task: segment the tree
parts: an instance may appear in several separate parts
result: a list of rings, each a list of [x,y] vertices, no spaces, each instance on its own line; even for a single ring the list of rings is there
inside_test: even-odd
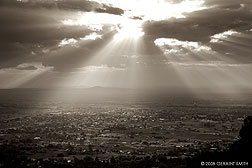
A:
[[[242,141],[248,142],[252,142],[252,116],[247,116],[249,117],[246,117],[243,124],[241,129],[239,133],[239,135]]]

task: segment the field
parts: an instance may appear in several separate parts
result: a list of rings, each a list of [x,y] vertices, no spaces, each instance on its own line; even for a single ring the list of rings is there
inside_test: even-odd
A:
[[[81,158],[84,156],[97,157],[101,159],[107,159],[113,156],[133,156],[142,157],[162,154],[171,158],[195,156],[198,152],[205,150],[222,151],[232,142],[238,138],[240,128],[246,116],[251,115],[252,103],[249,95],[243,95],[242,97],[232,96],[221,96],[209,95],[204,98],[192,96],[181,96],[149,97],[146,95],[137,96],[130,94],[122,97],[92,94],[92,96],[85,93],[73,92],[64,94],[64,96],[54,97],[53,96],[47,97],[43,95],[53,95],[57,92],[50,90],[19,90],[1,90],[0,103],[0,145],[13,145],[21,154],[33,159],[46,158],[65,158],[71,160],[74,158]]]

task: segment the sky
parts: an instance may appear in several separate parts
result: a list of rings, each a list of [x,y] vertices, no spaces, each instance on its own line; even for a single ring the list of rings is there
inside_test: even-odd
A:
[[[183,88],[191,90],[202,88],[211,91],[238,91],[252,88],[252,0],[246,0],[107,0],[0,0],[0,88],[85,88],[97,86],[106,87],[157,89],[166,89]]]

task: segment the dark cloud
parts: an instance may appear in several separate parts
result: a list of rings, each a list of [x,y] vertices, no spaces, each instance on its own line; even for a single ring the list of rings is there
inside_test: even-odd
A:
[[[237,9],[243,6],[243,4],[250,4],[251,6],[251,0],[204,0],[204,5],[209,7],[220,8],[233,9]],[[164,1],[169,3],[176,4],[177,4],[182,2],[186,0],[166,0]]]
[[[109,6],[102,4],[100,4],[94,1],[84,0],[39,0],[41,1],[35,0],[20,1],[12,0],[1,0],[0,2],[0,6],[11,7],[15,7],[33,9],[55,9],[64,10],[79,11],[88,12],[95,11],[101,13],[107,13],[111,14],[120,15],[124,13],[122,9]]]
[[[35,60],[39,56],[57,49],[57,45],[64,39],[74,39],[78,40],[95,31],[84,25],[66,25],[62,24],[62,20],[75,19],[78,11],[82,11],[87,12],[92,11],[96,11],[96,9],[103,9],[97,12],[121,15],[123,10],[109,6],[100,4],[96,2],[85,0],[62,0],[58,1],[54,0],[28,0],[24,1],[8,0],[0,0],[0,24],[1,22],[0,31],[0,68],[14,67],[24,61]]]
[[[218,0],[205,0],[205,3],[203,3],[207,6],[218,8],[231,9],[237,9],[242,8],[242,7],[247,5],[251,5],[251,0],[228,0],[224,1]]]
[[[112,6],[103,5],[103,7],[101,8],[97,8],[96,7],[95,12],[102,13],[107,13],[116,15],[120,15],[124,14],[124,11],[122,9],[118,8],[110,7]]]
[[[220,33],[232,29],[238,31],[244,31],[250,29],[252,26],[252,12],[246,8],[240,8],[237,10],[228,10],[217,8],[204,9],[206,10],[197,11],[192,13],[186,14],[186,18],[174,19],[159,21],[149,21],[144,24],[144,31],[146,35],[151,36],[155,39],[158,38],[175,38],[179,40],[186,41],[193,41],[207,43],[210,41],[210,37],[215,34]]]
[[[11,0],[2,0],[0,3],[0,25],[0,68],[11,67],[15,67],[24,62],[40,61],[46,66],[52,66],[59,71],[67,71],[84,66],[86,62],[110,42],[116,32],[110,31],[111,25],[106,26],[98,33],[102,35],[105,34],[102,39],[90,40],[88,42],[78,42],[78,47],[67,45],[61,48],[58,45],[62,39],[73,39],[78,40],[93,32],[86,26],[68,26],[61,23],[62,20],[69,19],[77,13],[76,11],[92,11],[120,15],[122,15],[124,11],[120,9],[85,0],[77,0],[69,1],[65,0],[57,1],[42,0],[44,1],[31,0],[22,2]],[[186,18],[174,19],[159,21],[148,21],[143,26],[144,36],[139,42],[137,55],[160,56],[163,52],[154,44],[154,40],[158,38],[174,38],[183,41],[194,41],[211,47],[215,50],[224,54],[230,52],[237,54],[246,55],[246,62],[249,58],[250,51],[243,49],[250,46],[245,46],[229,48],[231,42],[225,42],[222,44],[213,44],[209,43],[213,35],[232,29],[241,32],[252,29],[252,18],[251,5],[245,0],[238,1],[234,0],[224,1],[210,0],[206,0],[205,5],[212,8],[186,14]],[[181,1],[174,0],[168,2],[176,3],[180,3]],[[143,19],[140,17],[136,16],[131,19]],[[248,40],[244,43],[250,43],[252,40]],[[61,9],[59,10],[50,10],[52,9]]]
[[[221,39],[221,42],[217,43],[212,43],[210,44],[211,48],[221,54],[239,61],[239,62],[244,63],[251,63],[252,61],[251,55],[252,49],[252,33],[251,31],[247,31],[247,32],[237,34],[237,35],[230,36],[225,39]]]
[[[0,43],[0,69],[3,68],[10,67],[14,67],[21,63],[22,63],[31,57],[35,57],[32,55],[34,50],[35,52],[38,48],[39,47],[33,44],[26,44],[15,42],[17,43]]]
[[[222,55],[223,55],[241,63],[251,63],[252,61],[251,53],[252,43],[251,39],[252,39],[251,31],[247,31],[252,28],[252,6],[251,1],[245,0],[239,0],[241,1],[234,0],[224,1],[210,0],[206,0],[204,5],[211,7],[203,10],[183,14],[187,17],[178,19],[174,18],[168,20],[156,21],[148,21],[144,23],[143,28],[145,35],[146,39],[153,41],[159,38],[172,38],[177,39],[181,41],[189,41],[198,42],[203,45],[211,47],[213,51],[215,51]],[[238,35],[233,35],[229,36],[221,42],[214,43],[210,43],[212,36],[229,30],[240,32]]]
[[[71,46],[67,46],[54,51],[48,54],[46,54],[42,60],[44,66],[53,66],[55,71],[73,71],[74,69],[83,67],[87,65],[88,61],[103,49],[112,39],[116,32],[112,31],[110,31],[110,26],[108,25],[104,27],[104,34],[102,39],[99,38],[95,40],[83,41],[79,41],[77,45],[79,46],[77,47]]]
[[[58,8],[56,9],[71,10],[90,11],[94,10],[95,8],[100,6],[100,4],[95,2],[83,0],[70,0],[72,1],[64,0],[57,1],[55,0],[43,0],[39,1],[35,0],[22,1],[10,0],[1,0],[0,3],[1,6],[11,7],[30,8],[34,9],[35,8],[40,8],[53,9]]]
[[[37,70],[38,68],[34,66],[30,65],[30,66],[21,67],[17,67],[16,69],[21,70]]]
[[[1,22],[0,31],[0,67],[14,66],[20,62],[20,60],[24,59],[30,56],[34,53],[41,52],[43,49],[57,45],[62,39],[69,38],[79,38],[89,34],[92,32],[87,26],[67,26],[62,24],[61,21],[65,16],[62,12],[57,12],[41,10],[24,9],[14,8],[6,8],[0,7],[0,24]]]
[[[103,30],[97,30],[97,33],[103,35],[103,39],[91,40],[88,42],[80,40],[93,32],[88,26],[82,25],[66,25],[62,24],[62,20],[73,19],[70,17],[77,14],[73,12],[59,11],[43,9],[24,9],[14,8],[0,7],[0,21],[2,25],[0,28],[0,68],[16,67],[18,65],[24,62],[35,62],[33,61],[41,62],[47,66],[55,66],[55,70],[64,71],[68,71],[74,68],[82,66],[84,61],[93,55],[111,39],[116,32],[111,31],[111,25],[103,25]],[[72,39],[79,41],[77,48],[74,44],[73,46],[67,45],[62,48],[57,45],[64,39]]]
[[[86,26],[65,26],[60,22],[65,17],[57,17],[58,14],[53,12],[47,11],[30,10],[14,9],[0,8],[1,15],[0,16],[0,21],[2,26],[0,28],[0,42],[5,43],[13,42],[26,43],[36,43],[40,42],[41,43],[54,40],[60,40],[64,38],[72,38],[85,36],[91,32]]]
[[[143,17],[141,16],[134,16],[132,17],[131,18],[131,19],[138,20],[143,20]]]

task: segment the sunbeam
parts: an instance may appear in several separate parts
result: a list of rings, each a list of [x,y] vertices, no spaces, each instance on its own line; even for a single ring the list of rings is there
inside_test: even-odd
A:
[[[212,167],[216,166],[237,167],[249,167],[251,158],[252,88],[252,0],[0,0],[0,151],[0,168],[39,167],[101,167],[105,168],[152,167]]]

